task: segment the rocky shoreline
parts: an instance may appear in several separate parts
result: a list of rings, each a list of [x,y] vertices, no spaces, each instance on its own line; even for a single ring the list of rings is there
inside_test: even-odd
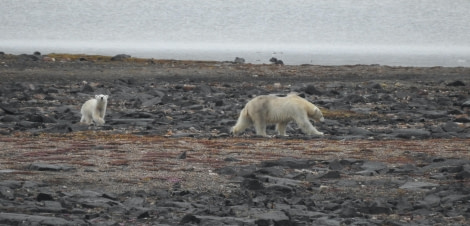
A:
[[[0,136],[2,159],[0,173],[0,223],[18,225],[176,225],[449,225],[466,225],[470,214],[469,201],[470,155],[468,151],[470,134],[469,101],[470,68],[420,68],[371,65],[331,66],[307,65],[256,65],[232,62],[209,62],[137,59],[126,57],[55,55],[16,55],[2,54],[0,58]],[[326,135],[322,137],[303,135],[294,123],[287,128],[288,137],[258,138],[250,128],[242,137],[230,137],[229,131],[242,107],[249,99],[262,94],[286,94],[295,91],[321,108],[326,120],[315,127]],[[81,104],[97,93],[110,95],[105,126],[79,125]],[[272,126],[267,133],[275,134]]]

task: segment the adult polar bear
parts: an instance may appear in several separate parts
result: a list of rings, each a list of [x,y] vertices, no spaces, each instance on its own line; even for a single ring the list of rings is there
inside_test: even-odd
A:
[[[235,135],[237,135],[244,131],[249,126],[254,125],[257,135],[263,136],[267,136],[266,131],[267,124],[276,124],[276,129],[279,135],[286,136],[286,126],[291,121],[295,121],[302,131],[304,133],[308,135],[323,135],[323,133],[316,130],[316,128],[310,123],[309,119],[313,119],[315,121],[323,122],[324,118],[322,113],[318,107],[301,97],[299,97],[296,93],[292,93],[284,97],[280,97],[272,95],[261,95],[249,101],[245,106],[241,112],[236,125],[231,128],[231,132]]]

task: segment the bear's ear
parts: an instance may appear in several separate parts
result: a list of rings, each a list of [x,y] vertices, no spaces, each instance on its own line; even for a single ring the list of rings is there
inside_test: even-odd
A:
[[[99,95],[95,95],[95,99],[99,99]]]
[[[104,95],[106,99],[110,96],[107,95]]]

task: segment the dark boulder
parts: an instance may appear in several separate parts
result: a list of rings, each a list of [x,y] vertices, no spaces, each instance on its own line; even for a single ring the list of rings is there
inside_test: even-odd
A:
[[[131,58],[131,56],[126,54],[120,54],[113,56],[111,59],[111,61],[121,61]]]

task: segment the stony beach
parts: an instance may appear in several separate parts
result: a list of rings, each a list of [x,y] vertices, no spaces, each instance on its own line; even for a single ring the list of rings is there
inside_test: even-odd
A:
[[[470,68],[430,67],[426,68],[371,65],[328,66],[268,64],[258,65],[235,62],[211,62],[139,59],[125,55],[107,56],[40,54],[11,55],[2,53],[0,59],[0,224],[11,225],[468,225],[470,216],[470,93]],[[305,136],[293,122],[287,128],[288,137],[275,136],[274,127],[268,127],[269,138],[256,137],[251,127],[242,136],[232,137],[229,132],[245,103],[257,95],[272,94],[285,95],[294,91],[321,108],[326,120],[314,126],[326,136]],[[96,94],[109,95],[105,126],[80,125],[80,106]]]

